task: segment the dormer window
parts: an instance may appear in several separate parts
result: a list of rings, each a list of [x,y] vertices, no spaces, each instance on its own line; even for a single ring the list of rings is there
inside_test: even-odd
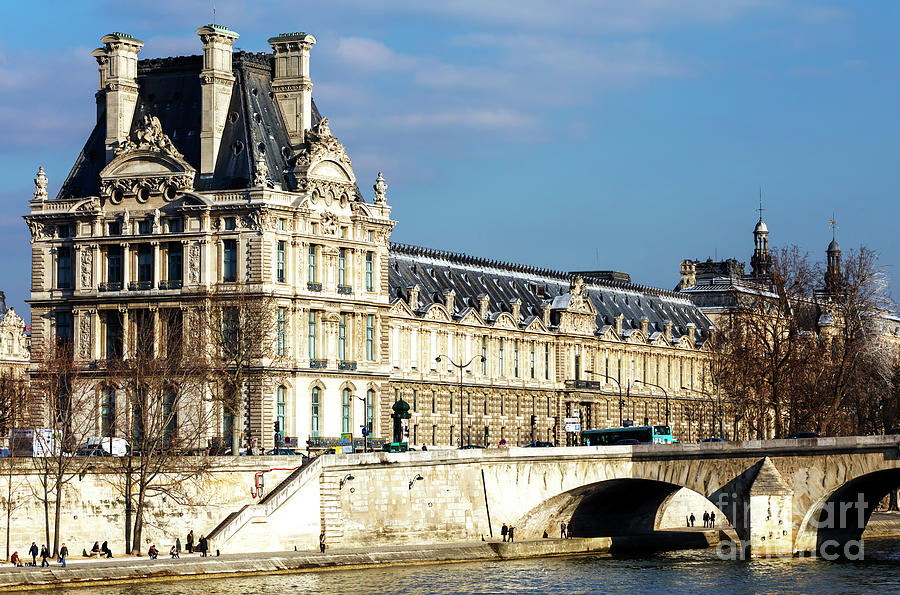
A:
[[[115,236],[122,235],[122,226],[120,221],[114,221],[107,224],[108,235]]]
[[[149,235],[151,232],[151,222],[147,220],[143,220],[138,222],[138,233],[141,235]]]
[[[70,238],[75,235],[74,230],[74,225],[70,223],[66,223],[57,226],[57,233],[59,238]]]
[[[180,233],[184,231],[184,222],[183,218],[172,218],[168,220],[168,229],[169,233]]]
[[[232,231],[236,230],[236,217],[226,217],[224,220],[224,229],[227,231]]]

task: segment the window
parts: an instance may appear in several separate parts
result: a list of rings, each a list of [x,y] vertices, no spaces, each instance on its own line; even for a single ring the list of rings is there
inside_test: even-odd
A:
[[[72,289],[72,247],[59,247],[57,254],[57,288],[62,289]]]
[[[466,413],[467,415],[471,415],[471,394],[470,392],[467,396],[467,404]]]
[[[339,248],[338,267],[338,285],[346,285],[346,248]]]
[[[533,396],[532,399],[532,410],[531,414],[534,415],[536,415],[536,397]]]
[[[170,218],[168,221],[168,229],[169,233],[180,233],[184,231],[184,222],[183,218]]]
[[[375,361],[374,344],[374,315],[366,315],[366,355],[367,361]]]
[[[504,339],[500,337],[499,342],[499,376],[505,376],[504,363]]]
[[[151,222],[148,220],[139,220],[138,223],[138,233],[141,235],[151,235]]]
[[[413,412],[417,412],[417,390],[414,389],[412,393],[412,408]]]
[[[318,224],[314,222],[313,222],[311,223],[310,224],[310,233],[314,235],[318,234]],[[314,194],[315,196],[315,191]]]
[[[351,395],[349,387],[342,390],[342,433],[351,433]]]
[[[308,283],[315,283],[317,278],[316,263],[316,246],[311,244],[309,247],[308,262]]]
[[[310,359],[316,359],[317,355],[316,345],[317,347],[316,333],[317,335],[316,312],[314,311],[310,311],[308,321],[308,353]]]
[[[449,394],[449,413],[452,414],[454,413],[454,409],[453,394],[451,391]]]
[[[367,230],[366,234],[367,240],[367,241],[371,242],[374,241],[374,235],[372,230]]]
[[[501,394],[500,397],[500,414],[501,416],[505,415],[505,396]]]
[[[223,282],[235,282],[237,277],[237,241],[234,239],[227,239],[223,241]]]
[[[370,436],[373,430],[374,416],[375,392],[373,389],[368,389],[366,395],[366,418],[365,422]]]
[[[365,267],[365,277],[366,291],[373,291],[374,283],[374,253],[370,251],[366,252]]]
[[[277,313],[277,356],[285,356],[286,347],[286,307],[280,306]]]
[[[285,418],[286,396],[286,388],[280,385],[277,389],[276,412],[276,421],[278,422],[279,432],[279,440],[282,441],[286,433]]]
[[[105,350],[107,359],[116,359],[121,357],[123,352],[123,343],[122,322],[118,311],[113,310],[105,312],[105,336],[106,348]]]
[[[109,246],[107,253],[107,282],[112,283],[121,283],[123,280],[123,270],[122,266],[123,248],[120,246]]]
[[[341,313],[339,318],[338,335],[338,359],[343,361],[347,359],[346,338],[347,328],[347,313]]]
[[[137,281],[144,283],[152,283],[154,280],[154,255],[153,246],[149,244],[141,244],[138,248],[137,256],[138,268],[138,276]]]
[[[549,397],[547,397],[547,404],[546,402],[547,408],[547,416],[550,417],[551,413],[551,398]]]
[[[437,400],[435,391],[432,391],[431,407],[431,411],[433,414],[436,413],[436,406]]]
[[[486,415],[488,414],[488,404],[489,398],[487,393],[486,393],[482,396],[484,396],[483,405],[483,414]]]
[[[319,437],[320,417],[320,387],[313,387],[311,397],[311,437]]]
[[[179,242],[169,242],[167,250],[167,276],[169,281],[183,281],[183,245]]]
[[[224,229],[227,231],[232,231],[236,230],[236,217],[226,217],[224,220]]]
[[[520,399],[518,395],[516,397],[516,415],[519,416],[520,414]]]
[[[174,387],[169,387],[165,392],[163,399],[162,415],[163,427],[163,436],[164,444],[169,445],[173,445],[177,435],[178,425],[177,402],[177,394]]]
[[[57,345],[61,347],[71,346],[73,329],[73,316],[72,312],[57,312],[55,316],[56,328],[56,335]]]
[[[285,283],[285,257],[286,241],[280,240],[277,244],[277,282],[281,283]]]
[[[114,221],[107,224],[108,235],[115,236],[122,235],[122,225],[120,221]]]
[[[340,228],[340,237],[345,239],[346,238],[347,238],[348,229],[345,225]]]
[[[57,233],[58,237],[63,239],[72,237],[75,235],[74,230],[74,224],[62,224],[57,226]]]
[[[278,230],[281,231],[285,231],[286,229],[286,219],[282,218],[278,218]]]
[[[481,368],[481,372],[482,376],[487,376],[487,337],[483,335],[481,343],[481,353],[482,357]]]
[[[105,387],[102,392],[101,399],[101,437],[113,437],[115,430],[116,400],[116,390],[112,387]]]
[[[227,445],[231,445],[234,431],[234,416],[231,412],[227,411],[223,411],[223,442]]]
[[[514,343],[514,377],[519,378],[519,341],[517,338]]]
[[[433,424],[432,429],[432,445],[436,445],[436,436],[437,426]]]

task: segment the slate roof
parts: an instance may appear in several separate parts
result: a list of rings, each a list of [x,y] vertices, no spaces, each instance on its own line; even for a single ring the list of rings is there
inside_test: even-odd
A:
[[[389,291],[391,300],[408,300],[410,287],[419,285],[419,301],[417,313],[422,314],[433,303],[444,303],[444,291],[452,289],[455,293],[453,317],[459,319],[470,309],[478,310],[480,295],[489,295],[489,319],[494,320],[502,312],[511,312],[510,301],[516,298],[521,299],[521,318],[518,322],[523,329],[535,317],[541,317],[543,304],[562,307],[567,302],[572,274],[564,272],[479,258],[466,255],[401,244],[390,244]],[[692,322],[706,339],[711,322],[690,300],[671,291],[628,283],[585,278],[585,288],[597,313],[598,335],[614,325],[616,315],[624,314],[623,335],[641,327],[640,319],[649,318],[649,333],[663,332],[666,321],[673,322],[672,335],[675,342],[688,331],[688,324]],[[559,315],[551,316],[551,326],[557,324]]]
[[[293,176],[287,175],[291,168],[291,144],[272,90],[273,56],[267,53],[234,52],[232,62],[235,79],[229,113],[223,133],[214,175],[205,180],[198,174],[195,179],[195,190],[222,190],[246,188],[251,178],[252,166],[261,150],[265,155],[270,179],[288,189],[294,189]],[[138,61],[138,79],[139,93],[132,126],[136,126],[147,113],[158,117],[164,131],[189,163],[199,172],[200,166],[201,86],[199,75],[202,66],[202,55],[142,60]],[[105,165],[105,112],[100,117],[68,177],[62,186],[58,198],[77,198],[99,195],[99,173]],[[317,125],[321,117],[313,101],[312,126]]]

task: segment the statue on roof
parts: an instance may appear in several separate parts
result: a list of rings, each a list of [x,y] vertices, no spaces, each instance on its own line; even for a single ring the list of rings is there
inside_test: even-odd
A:
[[[377,204],[384,204],[386,201],[386,191],[388,187],[383,177],[382,172],[379,171],[377,177],[376,182],[373,186],[375,193],[374,202]]]
[[[269,185],[268,172],[268,167],[265,155],[261,152],[259,152],[255,163],[255,169],[253,173],[253,187],[265,187]]]
[[[160,151],[181,158],[182,156],[168,136],[164,133],[159,118],[151,114],[145,114],[131,136],[131,137],[120,143],[116,150],[116,155],[138,149],[145,149],[153,151]]]
[[[332,137],[334,137],[330,130],[328,117],[323,117],[318,124],[315,129],[315,134],[321,139]]]
[[[48,180],[45,174],[43,166],[39,166],[39,169],[34,180],[34,184],[35,188],[34,195],[35,200],[46,200],[48,196],[47,188],[48,184]]]

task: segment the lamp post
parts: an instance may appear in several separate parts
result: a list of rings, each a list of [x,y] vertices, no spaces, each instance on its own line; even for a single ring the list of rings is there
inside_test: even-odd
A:
[[[682,389],[702,394],[707,396],[713,406],[713,414],[714,418],[713,423],[714,427],[716,424],[716,417],[718,417],[719,435],[721,438],[725,438],[723,423],[723,415],[720,394],[717,387],[717,393],[718,403],[714,400],[712,395],[709,392],[684,386],[681,386]],[[715,411],[718,407],[718,413]]]
[[[459,372],[459,402],[458,404],[460,412],[459,443],[460,447],[462,447],[463,426],[464,422],[462,400],[462,378],[463,370],[469,366],[474,360],[486,361],[485,357],[480,355],[472,357],[467,363],[463,364],[456,363],[453,359],[446,355],[438,355],[434,361],[439,362],[444,358],[453,366],[457,368]]]
[[[639,380],[634,380],[635,383],[639,383],[658,388],[663,392],[665,399],[665,422],[666,426],[669,426],[670,409],[669,406],[669,398],[666,390],[662,387],[656,384]]]
[[[619,397],[618,402],[620,417],[620,428],[623,424],[623,409],[625,402],[623,397],[622,388],[620,382],[615,378],[605,374],[605,378],[607,382],[611,380],[616,383],[618,389],[618,393]],[[591,373],[593,377],[597,376],[593,370],[585,370],[585,372]]]
[[[355,395],[355,398],[363,402],[364,407],[363,410],[363,414],[364,422],[363,426],[364,448],[363,452],[366,453],[367,452],[368,436],[370,429],[368,426],[367,412],[368,406],[368,402],[366,397],[360,397]]]

